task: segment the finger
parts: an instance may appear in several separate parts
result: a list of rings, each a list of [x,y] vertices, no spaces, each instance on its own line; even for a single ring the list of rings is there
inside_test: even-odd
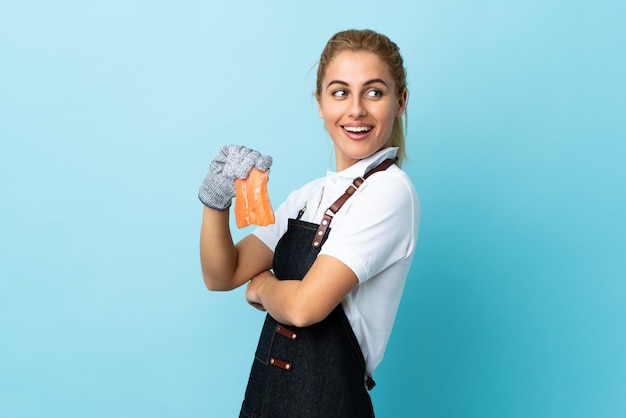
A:
[[[250,305],[260,311],[266,312],[266,310],[263,305],[253,302],[249,302]]]
[[[273,161],[271,156],[267,155],[262,155],[257,158],[255,165],[255,167],[261,171],[267,171],[271,166]]]
[[[250,150],[243,158],[239,167],[239,171],[238,176],[239,178],[243,178],[247,177],[249,173],[255,165],[257,160],[260,158],[261,154],[258,151]]]
[[[227,145],[222,146],[221,151],[222,154],[228,157],[228,156],[235,155],[239,154],[244,147],[240,145],[227,144]]]
[[[225,158],[222,154],[212,160],[210,164],[210,172],[216,174],[222,172],[224,168],[225,164]]]

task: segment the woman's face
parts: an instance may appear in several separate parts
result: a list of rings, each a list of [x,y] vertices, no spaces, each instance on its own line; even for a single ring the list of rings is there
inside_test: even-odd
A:
[[[390,145],[392,128],[396,117],[402,115],[406,105],[406,91],[399,97],[396,93],[395,83],[386,64],[374,53],[363,51],[345,51],[340,53],[328,64],[318,100],[319,113],[335,145],[337,171],[340,171]]]

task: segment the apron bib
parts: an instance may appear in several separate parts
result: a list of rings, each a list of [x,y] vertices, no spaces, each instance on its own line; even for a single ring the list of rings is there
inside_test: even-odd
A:
[[[284,326],[267,314],[256,351],[241,411],[240,418],[350,418],[374,417],[373,407],[365,383],[365,362],[359,344],[340,303],[323,321],[307,327]],[[330,230],[329,225],[332,217],[368,176],[391,165],[395,160],[387,160],[362,177],[355,180],[345,193],[328,211],[320,225],[295,219],[288,219],[288,230],[279,241],[274,251],[273,272],[278,280],[302,280],[314,262]]]

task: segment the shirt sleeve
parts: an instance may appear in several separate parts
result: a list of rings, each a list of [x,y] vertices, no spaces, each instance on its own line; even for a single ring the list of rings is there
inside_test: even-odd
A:
[[[356,275],[360,283],[364,282],[398,261],[411,255],[415,244],[416,228],[419,214],[417,196],[410,181],[402,171],[378,173],[367,180],[351,198],[350,206],[345,205],[338,213],[345,212],[339,220],[337,215],[331,223],[331,233],[319,253],[334,257],[348,266]]]

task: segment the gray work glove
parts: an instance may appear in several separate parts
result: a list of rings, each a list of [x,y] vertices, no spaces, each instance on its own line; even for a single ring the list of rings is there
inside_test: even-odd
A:
[[[261,171],[265,171],[269,169],[272,163],[272,158],[268,155],[262,155],[257,151],[242,146],[234,145],[224,145],[221,149],[219,156],[212,160],[208,174],[206,175],[200,188],[198,197],[203,204],[211,208],[219,210],[224,210],[230,207],[232,199],[235,195],[235,179],[240,178],[247,178],[251,170],[255,167]]]

